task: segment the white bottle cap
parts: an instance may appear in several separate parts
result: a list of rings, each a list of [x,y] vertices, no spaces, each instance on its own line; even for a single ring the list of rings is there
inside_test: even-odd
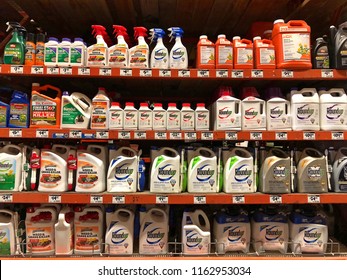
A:
[[[282,19],[278,19],[276,20],[275,20],[273,24],[282,23],[284,23],[284,20]]]
[[[233,40],[240,40],[242,38],[239,36],[235,36],[234,35]]]
[[[259,36],[255,36],[253,39],[253,41],[257,40],[261,40],[261,37]]]
[[[198,38],[201,39],[207,39],[208,38],[207,35],[202,35]]]
[[[222,34],[218,35],[218,38],[226,38],[226,35],[225,34]]]

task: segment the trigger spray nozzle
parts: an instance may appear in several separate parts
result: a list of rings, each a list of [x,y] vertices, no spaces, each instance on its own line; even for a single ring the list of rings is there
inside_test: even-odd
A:
[[[165,35],[165,33],[163,29],[157,28],[154,28],[150,29],[149,33],[150,35],[148,39],[150,39],[150,43],[154,42],[152,41],[156,42],[158,38],[163,38]]]
[[[10,31],[12,27],[13,30],[17,30],[21,28],[22,30],[22,27],[24,30],[24,27],[23,27],[17,22],[16,22],[8,21],[10,22],[6,22],[7,27],[8,26],[6,30],[6,32]]]
[[[145,37],[143,38],[147,37],[147,29],[144,27],[134,27],[134,35],[135,39],[136,39],[141,36],[141,37]]]
[[[170,31],[169,38],[170,36],[170,43],[172,39],[176,39],[176,37],[182,37],[183,33],[184,33],[182,29],[179,27],[172,27],[167,29],[169,30],[167,31]]]

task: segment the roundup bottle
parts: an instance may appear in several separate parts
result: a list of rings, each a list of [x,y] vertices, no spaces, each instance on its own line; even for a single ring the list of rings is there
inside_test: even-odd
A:
[[[92,34],[95,36],[97,41],[96,44],[92,45],[87,48],[87,66],[96,66],[100,67],[109,65],[108,64],[108,47],[106,42],[105,41],[103,36],[106,34],[106,30],[103,26],[99,25],[92,25],[92,30],[93,28]]]
[[[172,27],[168,29],[170,32],[169,36],[171,41],[172,37],[173,38],[175,39],[175,43],[170,52],[170,60],[169,58],[170,64],[170,68],[173,69],[187,69],[188,67],[188,56],[186,48],[182,43],[181,39],[184,32],[183,31],[180,27]]]
[[[215,49],[216,53],[215,57],[216,63],[216,68],[219,69],[232,69],[233,67],[233,43],[228,40],[227,40],[225,35],[224,34],[220,34],[215,45]]]
[[[91,129],[108,129],[109,122],[108,118],[109,116],[110,100],[105,91],[105,88],[99,87],[98,91],[96,95],[93,99],[92,101],[91,120]]]
[[[18,226],[18,214],[17,212],[9,211],[11,210],[0,209],[0,243],[1,241],[0,254],[1,256],[8,255],[15,255],[17,250],[17,246],[18,246],[16,237]]]
[[[147,36],[147,29],[144,27],[134,27],[134,38],[138,40],[138,44],[130,49],[129,52],[129,60],[130,58],[129,64],[130,68],[149,68],[149,49],[148,45],[145,40]]]
[[[58,219],[54,226],[55,232],[55,255],[72,255],[74,247],[74,214],[69,206],[64,206],[58,215]]]
[[[45,43],[44,48],[44,65],[49,66],[57,66],[58,60],[58,46],[59,42],[57,38],[53,37],[49,37],[48,42]]]
[[[252,69],[253,67],[253,42],[247,39],[242,39],[238,36],[234,36],[236,37],[233,37],[233,44],[234,64],[234,69]]]
[[[132,102],[127,102],[125,103],[124,114],[124,129],[134,130],[138,129],[138,110],[134,107],[134,103]]]
[[[323,89],[319,90],[320,108],[320,126],[321,130],[330,130],[328,131],[337,130],[347,130],[347,96],[343,88],[333,88],[328,91]]]
[[[287,23],[284,23],[284,20],[280,19],[274,22],[273,30],[272,33],[273,43],[275,47],[276,55],[276,67],[280,69],[311,69],[312,67],[311,61],[310,44],[310,34],[311,30],[305,21],[299,20],[292,20]]]
[[[259,176],[259,188],[260,192],[265,193],[290,193],[291,189],[291,160],[288,154],[280,149],[274,148],[266,152],[265,150],[263,151],[265,159],[261,160],[262,164],[261,165]]]
[[[153,130],[166,130],[167,128],[167,114],[166,110],[163,109],[162,104],[163,103],[156,103],[154,104],[153,115],[153,120],[152,122],[153,126]]]
[[[120,108],[120,106],[119,102],[112,102],[109,111],[109,129],[123,129],[123,124],[124,114],[123,109]]]
[[[316,69],[328,69],[330,68],[328,47],[328,43],[324,38],[320,37],[316,39],[316,43],[315,43],[313,55],[312,60],[313,68]]]
[[[193,109],[191,109],[190,103],[184,103],[182,104],[181,115],[181,130],[194,130],[195,128],[195,113]]]
[[[18,91],[14,91],[10,103],[9,122],[8,127],[13,128],[25,128],[29,127],[29,112],[30,102],[28,99],[27,94]]]
[[[223,191],[227,193],[252,193],[256,191],[256,186],[254,168],[254,162],[252,154],[243,148],[234,148],[230,150],[222,150],[222,159],[224,163],[223,184]]]
[[[6,45],[4,51],[4,56],[3,58],[4,64],[19,65],[24,65],[25,59],[25,47],[22,42],[19,35],[19,28],[21,27],[19,23],[13,22],[7,22],[7,27],[8,25],[7,31],[8,31],[12,28],[13,30],[12,37],[8,43]]]
[[[292,126],[293,130],[320,130],[319,120],[320,122],[319,113],[320,115],[319,108],[319,96],[315,88],[303,88],[300,92],[295,88],[291,90],[291,104]]]
[[[337,151],[333,164],[332,179],[333,190],[336,192],[347,192],[347,148],[343,147]]]
[[[23,188],[22,168],[23,160],[23,155],[21,147],[11,144],[0,148],[0,191],[21,191]]]
[[[254,68],[257,69],[274,69],[276,68],[275,57],[275,50],[274,45],[273,45],[271,40],[264,39],[262,40],[260,36],[259,38],[258,36],[253,38],[254,54]]]
[[[138,127],[139,129],[152,130],[153,128],[153,111],[148,107],[148,103],[144,102],[142,102],[141,104],[140,102],[140,107],[138,111]]]
[[[36,51],[35,38],[35,34],[31,33],[28,33],[27,36],[26,40],[25,55],[25,65],[35,65],[36,57]]]
[[[134,232],[134,221],[135,215],[132,210],[124,208],[119,209],[114,212],[113,213],[112,209],[106,208],[106,222],[105,247],[105,253],[112,255],[124,255],[133,254]]]
[[[178,109],[177,108],[176,103],[168,103],[167,116],[167,130],[180,130],[181,128],[181,111]]]
[[[156,42],[156,45],[152,51],[151,56],[151,58],[150,62],[151,68],[168,69],[169,67],[169,55],[168,50],[163,43],[163,38],[165,34],[165,33],[162,29],[158,28],[153,28],[155,29],[150,29],[151,41],[152,43],[152,41]]]
[[[210,253],[211,234],[210,223],[208,217],[202,210],[198,209],[192,212],[188,210],[184,210],[182,221],[182,236],[183,250],[183,254],[192,255],[206,255]]]
[[[120,25],[113,25],[114,30],[113,34],[116,34],[117,40],[117,44],[109,48],[109,66],[114,67],[128,67],[129,65],[129,49],[128,45],[126,41],[129,37],[127,33],[127,29],[124,27]]]
[[[207,35],[201,35],[197,46],[197,53],[196,68],[201,69],[214,69],[215,67],[215,45],[209,40],[208,39]]]
[[[210,114],[209,110],[205,108],[205,104],[203,103],[197,103],[197,105],[195,111],[195,128],[197,131],[204,130],[209,130],[210,126]]]

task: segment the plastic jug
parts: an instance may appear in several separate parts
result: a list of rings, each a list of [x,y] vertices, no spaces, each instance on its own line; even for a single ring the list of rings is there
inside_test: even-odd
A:
[[[227,193],[251,193],[256,191],[256,185],[254,169],[254,162],[252,154],[244,148],[234,148],[230,150],[222,150],[222,157],[224,165],[223,172],[223,191]]]
[[[9,119],[8,127],[13,128],[25,128],[29,127],[29,116],[30,118],[29,112],[30,102],[28,99],[27,94],[22,92],[17,91],[13,91],[12,98],[10,102]]]
[[[71,39],[67,38],[62,38],[62,40],[58,45],[58,56],[57,54],[58,61],[57,65],[61,67],[64,66],[70,66],[71,56]]]
[[[252,69],[253,67],[253,42],[247,39],[242,39],[238,36],[234,36],[236,37],[233,37],[233,47],[234,65],[234,69]]]
[[[21,147],[16,145],[10,144],[0,148],[0,191],[21,191],[23,188],[24,181],[23,183],[22,173],[23,153]]]
[[[194,111],[191,107],[190,103],[184,103],[182,104],[181,115],[181,130],[194,130],[195,128],[195,115]]]
[[[119,102],[111,102],[111,106],[109,110],[109,129],[123,129],[124,113],[122,108],[120,108],[120,106]]]
[[[314,70],[315,69],[329,69],[330,67],[329,54],[328,47],[328,43],[324,38],[320,37],[321,38],[317,38],[313,49],[312,62]]]
[[[273,45],[271,40],[265,39],[261,39],[261,37],[254,37],[253,39],[254,53],[254,68],[257,69],[274,69],[276,68],[275,57],[275,50],[274,45]]]
[[[216,55],[215,54],[216,68],[219,69],[232,69],[233,67],[233,46],[232,42],[227,39],[226,40],[226,35],[222,34],[220,34],[215,45],[215,49]]]
[[[183,214],[182,223],[182,236],[183,254],[192,255],[205,255],[210,253],[211,234],[210,231],[210,223],[208,218],[206,214],[201,209],[197,209],[194,211],[185,210]]]
[[[331,31],[335,30],[337,32],[336,33],[333,40],[334,48],[332,48],[332,49],[334,61],[333,67],[334,65],[336,69],[347,69],[347,62],[346,58],[347,54],[347,48],[346,44],[347,40],[347,22],[343,22],[337,29],[333,26],[330,27]],[[333,32],[331,32],[332,34],[333,36]]]
[[[60,124],[61,116],[60,118],[61,110],[61,92],[59,88],[50,85],[46,85],[38,87],[35,85],[33,85],[30,107],[30,127],[45,128],[60,128]],[[56,97],[54,98],[44,94],[41,92],[47,92],[50,90],[55,92]]]
[[[92,100],[91,121],[91,129],[108,129],[109,121],[108,117],[109,117],[110,100],[105,91],[105,88],[99,87],[98,91],[96,95]]]
[[[123,120],[124,129],[128,130],[137,130],[138,128],[138,110],[134,107],[134,103],[132,102],[127,102],[125,103],[124,114],[124,122]]]
[[[156,103],[154,104],[153,115],[153,120],[152,122],[153,126],[153,130],[166,130],[167,126],[167,113],[165,109],[164,111],[162,104],[160,103]]]
[[[57,66],[58,62],[58,46],[59,42],[57,38],[53,37],[49,37],[48,40],[48,42],[44,43],[44,65],[49,66]]]
[[[148,103],[144,102],[142,102],[141,104],[140,102],[140,107],[138,111],[138,126],[139,130],[143,129],[148,130],[152,130],[153,128],[153,111],[149,108]],[[163,119],[164,117],[164,112],[160,112],[163,114]],[[165,122],[165,120],[162,121]]]
[[[201,69],[214,69],[215,67],[215,47],[214,43],[209,40],[208,39],[207,35],[201,35],[199,39],[199,41],[197,45],[197,51],[196,68]]]
[[[109,221],[109,224],[106,224],[105,245],[105,252],[111,255],[122,255],[133,254],[134,232],[134,222],[135,214],[130,210],[125,208],[121,208],[113,212],[106,208],[106,221]]]
[[[210,114],[209,110],[205,108],[205,103],[197,103],[195,111],[195,130],[200,131],[205,130],[209,130],[210,126]]]
[[[57,221],[54,226],[55,230],[55,255],[72,255],[74,247],[74,213],[70,207],[65,206],[58,215]]]
[[[4,128],[8,127],[9,119],[10,106],[7,104],[1,101],[0,102],[0,128]]]
[[[18,225],[18,213],[9,210],[1,209],[0,210],[0,240],[1,244],[0,249],[0,256],[9,255],[13,255],[16,253],[18,244],[17,243],[17,239],[16,237]]]
[[[167,130],[180,130],[181,126],[181,112],[177,107],[176,103],[168,103],[167,116]]]
[[[145,214],[141,220],[140,234],[139,243],[139,253],[142,254],[149,255],[166,254],[168,251],[168,234],[169,236],[168,218],[167,213],[163,210],[156,207],[151,209]]]
[[[332,173],[332,184],[333,188],[332,189],[336,192],[347,192],[347,148],[343,147],[338,150],[334,159]]]
[[[343,88],[333,88],[328,91],[326,90],[319,90],[320,106],[320,126],[321,130],[330,130],[328,131],[337,130],[347,130],[347,96]]]

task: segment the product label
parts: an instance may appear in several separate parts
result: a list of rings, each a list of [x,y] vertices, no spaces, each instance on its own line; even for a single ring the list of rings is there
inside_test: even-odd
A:
[[[167,251],[167,241],[168,237],[167,234],[167,230],[155,225],[154,223],[150,222],[146,222],[144,226],[143,231],[139,234],[141,234],[140,239],[140,254],[147,254],[145,253],[155,254],[166,253]]]
[[[344,164],[344,165],[341,171],[340,171],[337,184],[338,184],[338,186],[334,188],[340,191],[346,192],[347,190],[347,165],[345,164],[345,160],[340,164]]]
[[[99,174],[98,170],[101,166],[96,166],[87,161],[83,160],[84,155],[83,153],[78,156],[77,167],[77,184],[79,188],[84,189],[92,189],[99,181]]]
[[[200,62],[201,66],[208,65],[214,65],[215,61],[215,48],[212,46],[200,46]]]
[[[70,60],[71,64],[80,64],[84,62],[82,60],[83,56],[83,48],[81,47],[71,47],[71,55]]]
[[[172,69],[178,68],[182,68],[185,63],[186,65],[186,49],[182,47],[179,47],[172,50],[172,55],[170,58],[170,68],[174,68]]]
[[[129,254],[133,253],[133,241],[131,240],[132,236],[128,230],[124,227],[120,225],[119,226],[113,229],[110,242],[106,245],[106,249],[111,255],[114,254]]]
[[[0,161],[0,190],[12,190],[15,188],[16,178],[16,160],[2,159]]]
[[[270,166],[268,172],[272,172],[272,174],[270,173],[268,177],[266,173],[264,176],[266,176],[264,182],[263,181],[263,186],[267,191],[272,192],[282,192],[284,193],[289,192],[290,180],[290,163],[289,158],[286,164],[278,164]]]
[[[98,128],[102,128],[107,129],[108,127],[108,119],[107,117],[109,108],[108,107],[108,102],[98,101],[94,102],[93,101],[92,108],[91,127],[93,129]]]
[[[19,127],[27,127],[27,120],[28,106],[27,104],[19,103],[11,103],[10,106],[10,115],[9,124]]]
[[[309,226],[299,227],[299,236],[301,240],[296,240],[300,242],[300,246],[302,249],[302,251],[306,251],[304,250],[307,249],[323,250],[323,246],[326,245],[327,240],[324,241],[323,233],[321,228],[318,228]]]
[[[27,64],[34,64],[35,60],[35,44],[34,44],[31,42],[27,42],[26,45],[25,62]]]
[[[31,125],[55,125],[57,124],[56,113],[57,108],[55,102],[49,100],[38,95],[33,95],[32,97],[31,118]]]
[[[181,129],[184,130],[194,130],[195,126],[194,121],[195,123],[194,116],[194,112],[192,111],[193,112],[186,111],[182,111],[181,114]]]
[[[193,192],[215,192],[217,183],[216,180],[216,170],[209,162],[203,163],[201,157],[199,156],[193,159],[192,169],[193,167],[194,169],[188,181],[190,185],[191,189],[188,191]],[[198,165],[197,168],[193,166]],[[215,161],[215,166],[217,165]]]
[[[110,165],[112,169],[112,176],[108,178],[108,190],[117,191],[123,192],[136,191],[137,183],[137,173],[136,162],[135,164],[136,159],[122,160],[121,158],[117,158],[112,160]]]
[[[164,111],[153,111],[153,129],[158,130],[162,129],[163,130],[167,129],[166,128],[166,112]]]
[[[65,100],[64,101],[62,112],[62,124],[69,125],[77,125],[76,127],[79,125],[84,123],[85,122],[85,118],[84,117],[77,109],[74,105]]]
[[[87,65],[90,66],[106,66],[107,64],[107,58],[106,60],[107,54],[107,48],[102,45],[96,45],[98,44],[92,46],[94,47],[87,50]]]
[[[216,114],[215,119],[217,123],[217,129],[227,129],[240,128],[241,124],[241,120],[240,116],[236,113],[236,107],[240,106],[234,102],[233,102],[230,103],[232,104],[218,104],[216,110]]]
[[[128,62],[127,61],[127,49],[124,44],[119,44],[113,48],[110,49],[109,54],[109,66],[126,67]]]
[[[5,47],[4,54],[4,63],[8,64],[17,65],[23,64],[24,60],[25,54],[23,54],[20,47],[16,45],[20,43],[13,44],[15,43],[11,44],[10,43],[9,47]]]
[[[69,63],[70,55],[70,48],[68,47],[58,47],[58,63]]]
[[[329,69],[330,65],[329,58],[328,50],[327,46],[321,46],[323,47],[319,47],[316,54],[315,55],[316,68],[321,69]]]
[[[208,130],[209,128],[209,111],[196,111],[195,114],[195,129],[198,130]]]
[[[319,106],[320,105],[316,104],[306,103],[308,104],[298,105],[296,108],[296,119],[297,125],[306,125],[308,129],[313,125],[319,125]]]
[[[253,49],[251,48],[239,48],[241,47],[237,48],[237,64],[252,65],[253,65]]]
[[[139,111],[139,124],[138,122],[139,129],[143,129],[147,128],[150,129],[154,126],[152,126],[152,121],[153,115],[152,111],[148,110],[144,111]]]
[[[233,48],[230,46],[219,45],[218,48],[219,51],[217,59],[217,63],[220,64],[233,64]]]
[[[254,192],[253,183],[254,185],[253,176],[253,167],[252,160],[247,162],[243,161],[243,163],[237,163],[241,160],[235,156],[229,159],[229,165],[225,167],[225,182],[224,187],[225,191],[230,192]]]
[[[168,56],[167,49],[161,48],[154,50],[154,60],[152,60],[152,64],[151,67],[154,68],[167,68],[168,66],[167,61],[168,63]]]
[[[186,229],[184,234],[185,234],[184,250],[183,248],[184,253],[201,254],[208,254],[209,250],[210,236],[206,237],[207,236],[202,236],[195,230],[190,230]]]
[[[249,236],[247,239],[247,228],[246,226],[234,225],[228,225],[223,228],[223,237],[217,241],[225,244],[224,245],[225,252],[230,251],[241,251],[246,250],[246,249],[249,245]]]
[[[34,64],[39,65],[43,65],[45,57],[44,50],[45,50],[44,45],[45,44],[37,42],[36,47],[36,63]]]
[[[8,116],[7,118],[7,116],[8,110],[6,106],[1,106],[0,104],[0,127],[7,127]]]
[[[288,241],[286,236],[284,227],[271,224],[264,224],[259,227],[259,235],[257,239],[255,240],[258,242],[262,242],[262,246],[263,246],[265,250],[282,250],[285,248],[286,244]]]
[[[275,65],[275,52],[274,48],[260,48],[260,56],[259,61],[261,65]]]
[[[11,242],[15,242],[15,240],[11,240],[10,232],[8,228],[4,227],[3,227],[1,228],[0,229],[0,255],[11,255]]]
[[[179,130],[181,126],[181,120],[180,122],[181,115],[180,111],[167,111],[167,129],[170,130]]]
[[[123,110],[110,110],[110,112],[109,117],[110,115],[109,122],[109,128],[112,129],[122,129],[123,127]]]
[[[179,186],[179,180],[180,174],[178,169],[179,165],[179,160],[173,164],[171,160],[167,161],[164,156],[159,156],[156,161],[155,167],[154,165],[155,170],[154,174],[151,179],[151,192],[157,192],[155,191],[166,192],[172,192],[176,190]]]
[[[44,51],[44,62],[47,63],[57,63],[57,47],[55,46],[45,46]]]
[[[99,230],[100,230],[98,226],[90,226],[84,225],[80,222],[75,222],[75,250],[86,251],[95,251],[100,250],[100,245]]]
[[[325,118],[323,119],[323,123],[320,125],[324,125],[333,126],[330,128],[334,128],[336,126],[340,126],[345,125],[347,118],[347,113],[346,106],[341,104],[329,104],[325,105],[324,104],[320,105],[323,107],[323,114],[325,110]]]
[[[130,53],[130,67],[137,67],[148,68],[149,66],[148,59],[148,51],[149,53],[147,46],[137,46],[136,49],[131,52]]]
[[[307,174],[308,178],[312,181],[321,181],[322,174],[320,174],[324,171],[322,170],[320,165],[315,165],[317,166],[309,166],[307,169]]]
[[[63,176],[62,172],[66,172],[64,171],[66,170],[62,171],[58,164],[57,164],[46,157],[52,157],[51,153],[43,152],[42,151],[41,158],[42,156],[41,163],[40,177],[39,186],[41,187],[50,189],[57,188],[59,184],[61,184],[65,182],[61,182]]]
[[[289,33],[291,34],[286,34],[282,35],[283,55],[283,60],[287,62],[288,61],[301,61],[310,62],[311,58],[310,49],[310,35],[306,33],[300,33],[296,34],[294,33]]]
[[[55,247],[54,244],[53,237],[54,233],[54,229],[50,226],[35,226],[35,224],[31,223],[26,223],[26,236],[27,248],[27,252],[38,253],[53,251]]]
[[[138,111],[134,110],[126,110],[128,111],[124,111],[124,129],[137,129],[138,121]]]
[[[265,116],[260,113],[261,111],[261,104],[256,104],[252,103],[248,104],[244,103],[242,107],[243,112],[243,120],[242,125],[244,129],[258,129],[265,128],[266,125],[265,120]]]
[[[286,129],[291,128],[291,119],[287,112],[288,111],[286,108],[287,106],[285,102],[281,103],[274,103],[268,102],[267,105],[267,113],[268,117],[267,120],[269,129],[271,130]]]

